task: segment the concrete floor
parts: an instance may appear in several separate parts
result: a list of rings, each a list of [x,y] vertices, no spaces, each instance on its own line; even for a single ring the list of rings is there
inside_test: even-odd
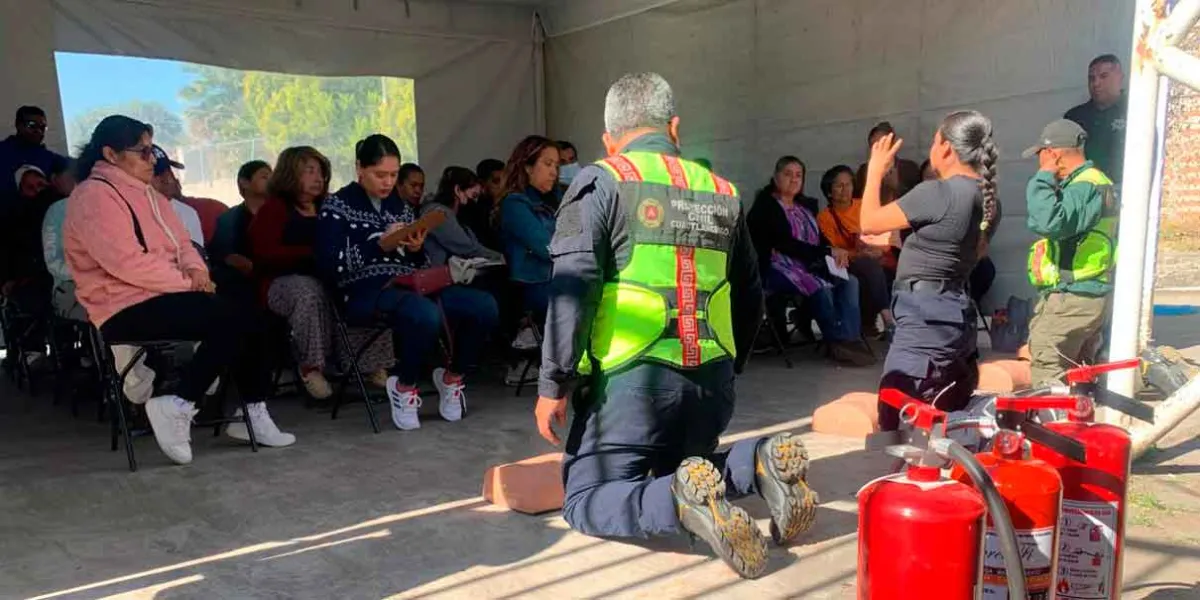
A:
[[[757,356],[739,384],[739,407],[725,441],[784,431],[801,432],[814,457],[810,479],[823,497],[817,526],[790,549],[774,549],[770,574],[754,582],[741,581],[700,546],[693,552],[680,540],[661,540],[639,545],[598,540],[571,533],[557,514],[535,518],[493,509],[478,498],[484,466],[550,451],[532,427],[532,394],[514,399],[511,389],[485,385],[472,388],[470,417],[457,425],[439,421],[435,408],[419,431],[370,433],[362,407],[348,408],[337,422],[286,399],[275,404],[276,421],[300,438],[294,447],[256,453],[199,429],[194,432],[195,462],[187,467],[171,466],[149,437],[135,440],[142,470],[128,474],[122,454],[108,452],[106,427],[51,406],[47,397],[30,400],[5,386],[0,394],[0,598],[658,598],[853,598],[856,557],[855,490],[886,468],[886,459],[860,451],[860,443],[810,432],[808,419],[816,406],[846,391],[873,389],[877,370],[835,369],[798,350],[796,368],[788,371],[775,356]],[[1195,419],[1146,464],[1145,482],[1169,481],[1183,492],[1149,503],[1151,513],[1166,505],[1160,520],[1131,518],[1125,573],[1128,598],[1200,598],[1200,528],[1178,535],[1177,518],[1196,524],[1200,478],[1199,420]],[[745,506],[765,524],[765,507],[756,498]],[[1194,339],[1183,345],[1200,344],[1200,321]]]

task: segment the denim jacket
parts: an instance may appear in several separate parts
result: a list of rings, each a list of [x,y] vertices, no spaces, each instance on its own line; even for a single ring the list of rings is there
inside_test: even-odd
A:
[[[501,202],[501,228],[506,258],[510,266],[510,276],[513,281],[524,283],[543,283],[550,280],[552,263],[549,247],[555,228],[555,211],[543,198],[543,194],[532,188],[527,188],[526,193],[510,193]]]

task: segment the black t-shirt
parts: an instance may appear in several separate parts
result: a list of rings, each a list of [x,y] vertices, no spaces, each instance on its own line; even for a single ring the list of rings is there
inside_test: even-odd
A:
[[[979,228],[983,213],[983,200],[977,179],[963,176],[958,176],[945,180],[934,180],[923,182],[897,201],[912,227],[912,233],[904,242],[898,263],[896,279],[901,281],[912,279],[965,281],[976,262],[977,246],[981,232]]]
[[[1123,95],[1119,102],[1102,111],[1091,101],[1073,108],[1066,113],[1064,117],[1081,125],[1088,135],[1085,149],[1086,157],[1115,182],[1120,183],[1122,175],[1127,106],[1127,97]]]

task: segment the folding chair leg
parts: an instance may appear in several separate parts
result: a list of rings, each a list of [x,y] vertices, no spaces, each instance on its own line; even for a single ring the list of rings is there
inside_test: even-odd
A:
[[[364,379],[358,365],[359,353],[351,345],[346,325],[340,319],[336,319],[336,326],[340,339],[347,354],[350,358],[350,368],[363,399],[370,424],[373,432],[377,434],[381,432],[376,412]],[[340,407],[343,402],[344,393],[339,393],[334,403],[330,419],[336,419]],[[363,346],[363,351],[378,340],[377,335]]]
[[[220,411],[221,417],[224,417],[225,400],[227,399],[227,383],[230,377],[226,377],[221,379],[215,394],[205,397],[205,402],[211,402],[216,401],[218,410]],[[217,439],[220,435],[223,424],[219,418],[214,425],[213,437]],[[245,410],[243,407],[243,412],[245,415]]]
[[[97,423],[103,423],[105,416],[105,410],[108,403],[106,399],[107,379],[105,372],[105,367],[106,361],[105,354],[97,345],[94,335],[88,334],[89,346],[92,351],[93,366],[96,371],[96,376],[99,389],[101,394],[98,402],[97,411]]]
[[[533,364],[533,360],[527,358],[525,359],[521,359],[525,361],[525,365],[518,379],[515,395],[517,397],[521,397],[529,371]]]
[[[860,335],[860,340],[864,346],[868,351],[872,358],[878,360],[878,356],[876,351],[869,341],[865,335]]]
[[[113,419],[110,420],[110,428],[111,444],[110,451],[114,452],[117,451],[119,438],[121,434],[116,416],[114,415]],[[106,393],[106,402],[111,402],[111,398],[107,398],[110,394]]]
[[[786,369],[792,369],[793,365],[786,347],[779,335],[779,333],[773,323],[767,318],[766,323],[772,337],[773,343],[779,356],[783,358]]]
[[[249,444],[250,444],[252,452],[258,452],[258,445],[249,415],[248,405],[243,397],[240,401],[242,412],[242,419],[247,431]]]
[[[109,385],[109,393],[113,411],[112,442],[112,450],[116,451],[118,430],[119,435],[123,437],[130,472],[137,472],[137,464],[133,447],[133,442],[124,408],[120,391],[114,382]]]

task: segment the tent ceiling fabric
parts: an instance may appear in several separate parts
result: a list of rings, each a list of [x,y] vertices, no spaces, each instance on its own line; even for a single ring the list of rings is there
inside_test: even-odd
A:
[[[403,0],[357,0],[357,10],[355,0],[198,0],[52,0],[56,8],[56,46],[59,51],[101,53],[171,59],[247,69],[322,75],[390,75],[418,78],[455,61],[463,54],[494,45],[531,43],[531,9],[506,3],[472,4],[410,0],[407,6]]]

